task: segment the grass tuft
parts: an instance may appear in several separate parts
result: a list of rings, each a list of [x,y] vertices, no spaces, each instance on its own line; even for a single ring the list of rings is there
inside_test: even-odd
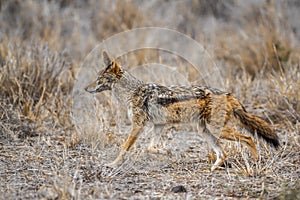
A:
[[[73,79],[72,74],[72,63],[68,62],[63,56],[58,53],[50,51],[47,46],[34,44],[27,44],[10,42],[3,42],[1,45],[1,52],[2,66],[0,69],[0,95],[3,106],[11,107],[17,115],[20,122],[25,122],[40,124],[43,122],[51,122],[58,125],[65,126],[70,126],[69,113],[71,104],[69,95],[71,91]]]

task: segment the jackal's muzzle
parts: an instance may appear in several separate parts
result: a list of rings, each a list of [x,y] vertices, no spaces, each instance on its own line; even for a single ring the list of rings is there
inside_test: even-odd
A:
[[[108,85],[99,85],[95,83],[93,83],[91,84],[86,87],[85,88],[86,91],[90,93],[96,93],[101,92],[107,90],[111,90],[111,87]]]

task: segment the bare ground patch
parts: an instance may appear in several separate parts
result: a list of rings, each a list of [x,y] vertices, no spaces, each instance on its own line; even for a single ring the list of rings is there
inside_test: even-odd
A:
[[[207,151],[205,143],[193,132],[179,132],[172,132],[172,138],[167,139],[169,144],[166,148],[171,148],[168,155],[148,154],[145,149],[137,145],[127,157],[126,162],[116,169],[109,168],[104,165],[116,156],[118,149],[113,143],[111,147],[104,148],[94,147],[82,141],[70,147],[70,140],[65,135],[55,134],[42,134],[36,137],[28,137],[24,139],[12,138],[9,133],[5,133],[1,143],[1,190],[4,198],[25,198],[29,199],[36,198],[44,198],[48,199],[59,198],[91,198],[95,199],[102,198],[124,199],[131,198],[160,198],[167,199],[180,198],[184,199],[189,198],[274,198],[284,194],[286,190],[299,188],[299,174],[300,154],[296,149],[300,147],[292,143],[287,144],[277,151],[262,144],[260,158],[258,162],[253,161],[248,150],[236,143],[228,144],[226,150],[230,152],[226,165],[212,174],[209,170],[211,164],[207,162],[206,155]],[[186,187],[187,193],[172,193],[171,188],[180,185]],[[139,140],[139,144],[147,143],[147,138]]]

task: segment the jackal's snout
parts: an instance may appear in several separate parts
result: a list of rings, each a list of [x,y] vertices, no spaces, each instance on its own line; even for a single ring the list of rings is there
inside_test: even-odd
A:
[[[98,88],[99,90],[99,86],[95,83],[97,82],[94,82],[88,85],[84,88],[85,90],[86,91],[90,93],[94,93],[97,92]]]
[[[111,85],[110,83],[102,84],[100,83],[99,85],[98,81],[95,81],[93,82],[87,86],[85,87],[85,91],[89,92],[90,93],[96,93],[101,92],[107,90],[111,90]]]

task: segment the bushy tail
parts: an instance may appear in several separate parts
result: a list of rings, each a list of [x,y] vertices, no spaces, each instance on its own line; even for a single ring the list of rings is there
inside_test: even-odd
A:
[[[262,119],[252,114],[246,112],[245,109],[241,108],[239,108],[233,110],[234,115],[238,118],[246,129],[253,134],[256,132],[259,137],[261,137],[276,148],[278,148],[280,146],[279,141],[279,139],[277,135],[268,123]]]

